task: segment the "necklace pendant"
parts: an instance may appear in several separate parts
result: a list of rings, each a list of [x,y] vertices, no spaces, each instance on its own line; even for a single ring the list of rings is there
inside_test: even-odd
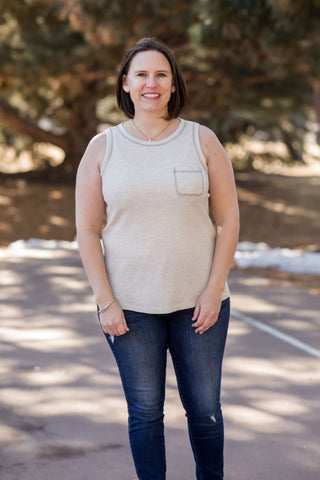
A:
[[[146,140],[146,141],[151,142],[155,139],[162,135],[169,126],[171,124],[170,121],[168,121],[164,128],[157,134],[154,136],[150,138],[137,126],[133,118],[132,121],[132,122],[136,129],[136,130],[140,132]]]

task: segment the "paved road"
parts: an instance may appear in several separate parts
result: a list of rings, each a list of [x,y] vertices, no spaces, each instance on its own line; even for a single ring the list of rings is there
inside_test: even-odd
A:
[[[31,250],[21,254],[0,252],[1,350],[0,433],[0,480],[136,480],[128,445],[126,421],[126,409],[115,364],[97,324],[92,297],[76,252],[39,250]],[[226,430],[226,480],[320,480],[320,408],[320,297],[283,282],[246,275],[232,270],[230,277],[233,311],[224,364],[223,401]],[[178,398],[172,366],[169,361],[166,406],[166,422],[168,469],[168,480],[194,480],[194,468],[187,437],[185,418]],[[267,325],[268,331],[260,330]]]

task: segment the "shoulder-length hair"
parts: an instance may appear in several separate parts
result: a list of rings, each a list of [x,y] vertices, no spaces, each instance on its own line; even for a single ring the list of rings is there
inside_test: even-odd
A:
[[[170,65],[173,77],[173,85],[176,89],[171,95],[168,105],[168,112],[167,119],[169,120],[178,117],[185,105],[186,99],[186,88],[184,79],[181,70],[173,53],[162,41],[156,38],[142,38],[129,49],[123,59],[120,65],[120,69],[117,80],[117,88],[116,92],[118,105],[128,118],[133,118],[135,113],[134,105],[132,101],[129,93],[123,90],[123,76],[128,74],[131,62],[136,54],[144,51],[153,50],[162,53],[167,59]]]

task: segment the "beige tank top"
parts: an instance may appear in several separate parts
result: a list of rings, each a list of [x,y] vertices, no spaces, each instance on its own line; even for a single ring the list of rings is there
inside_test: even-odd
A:
[[[206,162],[200,146],[198,124],[181,119],[178,128],[168,137],[163,140],[148,142],[129,135],[122,123],[107,130],[107,148],[101,171],[103,196],[106,204],[107,222],[102,234],[106,267],[112,290],[122,308],[147,313],[161,314],[194,307],[197,299],[207,284],[212,265],[215,235],[215,230],[209,216],[208,200],[209,196],[209,186]],[[222,300],[230,296],[227,283],[222,296]]]

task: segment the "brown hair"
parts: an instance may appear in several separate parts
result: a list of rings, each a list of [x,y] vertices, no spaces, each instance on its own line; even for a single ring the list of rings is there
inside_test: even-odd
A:
[[[157,51],[163,54],[167,59],[171,67],[173,78],[173,85],[175,88],[168,103],[168,113],[167,120],[177,118],[184,107],[186,100],[186,88],[184,79],[180,68],[176,60],[172,51],[160,40],[156,38],[142,38],[129,49],[123,59],[120,65],[120,71],[117,80],[117,90],[116,92],[118,105],[128,118],[133,118],[135,113],[134,106],[129,93],[125,92],[123,89],[123,76],[128,74],[131,62],[136,54],[144,51],[151,50]]]

